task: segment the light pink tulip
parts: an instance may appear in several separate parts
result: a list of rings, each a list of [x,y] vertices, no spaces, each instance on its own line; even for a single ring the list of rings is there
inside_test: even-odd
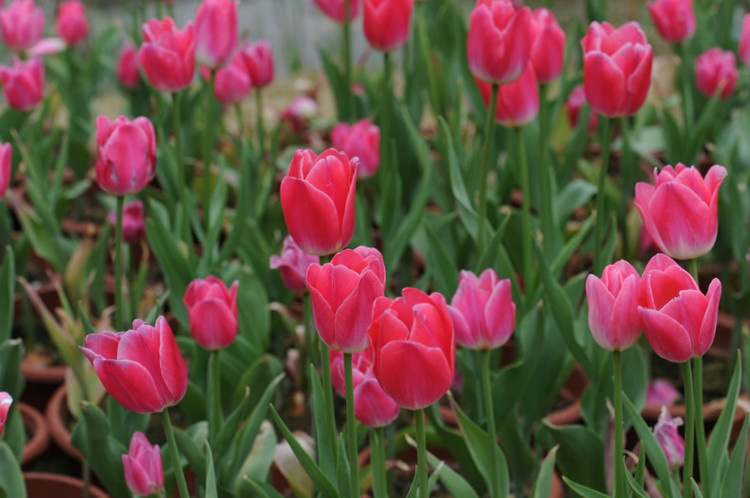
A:
[[[132,437],[128,454],[123,454],[122,459],[126,484],[133,493],[143,496],[149,496],[162,492],[164,488],[164,477],[160,450],[158,445],[151,446],[143,432],[135,432]]]
[[[294,292],[301,292],[307,289],[307,286],[305,278],[308,267],[312,264],[319,264],[320,260],[319,256],[309,254],[305,252],[296,244],[291,236],[287,236],[284,240],[281,254],[280,256],[272,255],[270,259],[270,269],[279,269],[282,280],[287,288]]]
[[[734,54],[729,51],[723,51],[719,47],[715,47],[708,50],[696,58],[695,63],[695,70],[696,86],[701,93],[707,97],[711,97],[718,92],[721,99],[726,99],[731,96],[735,89],[739,77]]]
[[[654,436],[660,445],[667,459],[668,464],[671,470],[676,470],[683,466],[685,450],[685,444],[684,440],[677,430],[683,424],[683,420],[679,417],[673,418],[666,406],[662,406],[660,415],[656,425],[653,430]]]
[[[344,152],[348,157],[359,159],[357,174],[358,178],[362,179],[374,176],[377,172],[380,165],[380,129],[368,119],[363,119],[352,125],[345,123],[339,123],[332,129],[331,138],[333,147]]]
[[[154,127],[150,120],[144,117],[139,117],[131,121],[122,115],[113,121],[105,116],[99,116],[96,121],[97,132],[96,137],[99,157],[96,166],[96,172],[97,182],[101,188],[111,194],[120,196],[138,193],[149,184],[155,175],[156,152]]]
[[[0,82],[2,82],[5,97],[11,108],[20,111],[29,111],[33,109],[42,101],[44,94],[44,66],[41,59],[35,58],[23,62],[14,55],[12,67],[0,66]]]
[[[7,418],[8,412],[13,401],[13,400],[9,393],[5,392],[0,392],[0,435],[1,437]]]
[[[193,337],[202,348],[209,350],[217,350],[225,348],[234,343],[238,330],[238,320],[237,297],[238,282],[234,281],[228,290],[223,281],[213,276],[209,276],[205,279],[194,279],[188,287],[183,300],[188,313],[190,332]]]
[[[58,36],[71,46],[75,45],[87,37],[89,30],[85,6],[80,0],[67,0],[60,5],[55,25]]]
[[[9,48],[15,52],[22,52],[30,48],[41,39],[44,26],[44,17],[42,9],[34,4],[34,0],[13,0],[0,14],[0,33],[4,42]]]
[[[541,83],[548,83],[558,78],[562,73],[564,66],[564,57],[566,36],[549,10],[545,8],[539,8],[533,12],[530,24],[530,57],[537,79]]]
[[[630,348],[639,338],[643,328],[638,309],[640,297],[640,277],[631,264],[621,259],[616,263],[608,266],[604,269],[601,279],[592,274],[587,277],[586,284],[586,293],[588,304],[588,322],[593,336],[597,344],[604,349],[611,351],[620,351]]]
[[[657,32],[663,39],[669,42],[676,43],[683,42],[691,38],[695,32],[697,26],[692,0],[657,0],[646,4]]]
[[[251,81],[251,85],[256,88],[262,88],[270,84],[274,78],[274,61],[270,41],[266,40],[262,40],[252,43],[246,43],[241,46],[240,53],[243,58]]]
[[[237,15],[237,2],[230,0],[204,0],[197,11],[195,22],[195,56],[198,64],[213,69],[223,67],[229,63],[237,47],[238,34]]]

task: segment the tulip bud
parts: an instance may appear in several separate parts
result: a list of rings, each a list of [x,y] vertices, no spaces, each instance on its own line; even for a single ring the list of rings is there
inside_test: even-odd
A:
[[[656,425],[653,430],[654,436],[659,443],[666,457],[670,469],[675,470],[681,467],[684,463],[685,445],[684,440],[680,435],[677,428],[683,424],[683,420],[679,417],[673,419],[666,406],[662,406],[660,415]]]
[[[118,117],[115,121],[111,121],[105,116],[99,116],[96,121],[97,131],[96,137],[99,156],[96,166],[97,182],[102,189],[113,195],[130,195],[140,191],[151,182],[155,174],[156,151],[155,146],[155,133],[151,121],[144,117],[139,117],[132,121],[123,116]]]
[[[228,105],[242,101],[249,93],[251,86],[251,80],[246,67],[243,57],[238,53],[232,59],[230,64],[216,71],[214,90],[214,95],[217,100],[223,104]]]
[[[10,143],[0,143],[0,199],[3,198],[10,184],[12,169],[12,147]]]
[[[640,277],[631,264],[621,259],[616,263],[608,266],[604,269],[601,280],[592,274],[587,277],[586,284],[586,294],[588,302],[588,321],[593,336],[598,345],[604,349],[611,351],[622,351],[632,346],[639,338],[643,328],[638,309],[640,297]]]
[[[257,42],[243,44],[239,52],[243,58],[253,87],[262,88],[268,85],[273,81],[274,75],[274,63],[271,48],[271,43],[267,40],[262,40]]]
[[[194,33],[193,24],[189,21],[181,32],[177,27],[175,23],[169,16],[162,20],[152,19],[143,25],[142,32],[144,41],[138,53],[138,61],[144,72],[149,82],[156,90],[172,92],[177,92],[188,87],[193,80],[195,71],[195,54]]]
[[[161,493],[164,489],[164,476],[160,450],[158,444],[151,447],[145,435],[141,432],[135,432],[132,437],[128,454],[122,455],[122,460],[126,484],[133,493],[142,496],[149,496],[153,494]]]
[[[5,44],[14,52],[23,52],[30,48],[41,39],[44,26],[44,16],[41,8],[35,5],[34,0],[14,0],[9,6],[0,13],[0,33]]]
[[[695,63],[695,70],[696,86],[701,93],[709,98],[718,92],[721,99],[726,99],[732,95],[736,86],[739,75],[736,66],[735,58],[733,53],[729,51],[722,51],[719,47],[715,47],[708,50],[696,58]]]
[[[282,280],[287,288],[294,292],[301,292],[307,289],[305,278],[308,267],[312,264],[319,264],[320,258],[306,253],[296,244],[291,236],[287,236],[284,240],[281,254],[280,256],[272,255],[270,259],[270,269],[279,269]]]
[[[55,26],[57,34],[61,38],[70,46],[75,45],[87,37],[89,29],[85,7],[80,0],[69,0],[60,4]]]
[[[335,126],[331,133],[332,144],[334,148],[344,152],[350,158],[355,158],[359,159],[357,175],[360,179],[372,177],[376,174],[380,164],[380,129],[368,119],[363,119],[351,126],[347,123],[340,123]]]
[[[238,329],[237,292],[238,282],[234,282],[228,291],[222,280],[210,275],[207,279],[194,279],[188,287],[184,297],[184,303],[187,309],[189,319],[190,333],[201,347],[208,350],[216,350],[225,348],[232,344],[236,337]]]
[[[692,0],[657,0],[646,5],[657,32],[664,40],[674,43],[684,42],[692,37],[696,29],[696,20],[693,8]]]
[[[138,65],[137,54],[135,47],[131,45],[125,45],[122,49],[119,56],[116,71],[117,79],[124,88],[131,89],[137,88],[140,83],[140,73]]]
[[[413,6],[413,0],[364,0],[363,26],[365,37],[370,45],[375,49],[382,52],[389,52],[400,48],[405,42],[408,37]]]
[[[0,392],[0,435],[1,437],[7,418],[8,412],[13,401],[13,400],[9,393],[5,392]]]
[[[196,15],[195,26],[195,54],[198,64],[214,69],[225,66],[230,60],[236,49],[238,36],[237,17],[237,3],[231,0],[204,0],[200,6]]]
[[[569,123],[573,128],[577,127],[581,108],[586,102],[585,92],[582,85],[577,85],[573,90],[566,101],[565,108]],[[589,109],[589,116],[588,133],[590,134],[597,130],[598,124],[598,117],[596,112],[592,109]]]
[[[550,11],[544,8],[534,10],[530,24],[530,57],[536,77],[540,83],[548,83],[559,77],[564,67],[565,39],[567,38]]]
[[[42,101],[44,88],[44,67],[41,60],[36,58],[23,62],[14,56],[12,67],[0,66],[0,82],[2,82],[5,97],[9,105],[14,109],[20,111],[30,111]]]
[[[125,204],[123,211],[122,234],[124,243],[130,244],[146,237],[143,205],[141,201],[137,200]],[[109,220],[114,226],[116,223],[116,212],[112,210],[109,214]]]
[[[521,127],[533,121],[538,113],[539,107],[539,92],[533,65],[529,62],[521,77],[510,83],[499,86],[497,106],[495,112],[495,121],[507,127]],[[491,95],[491,86],[479,79],[475,79],[486,106],[489,106]]]
[[[333,20],[339,23],[343,23],[346,21],[345,8],[345,0],[313,0],[313,3],[326,15]],[[348,0],[350,3],[349,21],[354,19],[359,15],[360,0]]]

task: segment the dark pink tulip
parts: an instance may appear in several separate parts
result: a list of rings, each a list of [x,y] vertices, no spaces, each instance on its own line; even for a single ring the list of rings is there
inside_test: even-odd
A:
[[[428,295],[418,289],[406,288],[402,290],[402,297],[392,300],[385,297],[378,298],[373,307],[373,321],[369,329],[370,343],[373,350],[375,375],[383,389],[399,406],[412,410],[424,408],[439,400],[451,386],[455,373],[455,344],[453,324],[444,297],[438,293]]]
[[[333,149],[328,149],[318,156],[310,149],[297,151],[290,165],[288,175],[281,181],[280,198],[285,221],[290,234],[301,249],[310,254],[325,255],[337,252],[347,245],[353,236],[355,217],[354,201],[356,189],[356,163],[349,160],[346,155]]]
[[[533,12],[530,24],[530,57],[537,79],[541,83],[548,83],[558,78],[562,73],[564,66],[564,57],[566,36],[550,11],[545,8],[539,8]]]
[[[678,428],[683,424],[683,420],[679,417],[673,418],[666,406],[662,406],[660,415],[656,425],[653,431],[655,437],[662,449],[666,457],[670,470],[676,470],[683,466],[685,450],[685,441],[679,433]]]
[[[14,56],[13,59],[12,67],[0,66],[0,82],[2,82],[5,97],[9,105],[14,109],[20,111],[29,111],[36,107],[42,100],[44,95],[44,67],[42,62],[39,58],[34,58],[24,62]]]
[[[238,52],[233,58],[230,64],[216,71],[214,90],[214,95],[217,100],[223,104],[228,105],[242,101],[249,93],[251,86],[251,80],[246,67],[243,57]]]
[[[376,50],[383,52],[388,52],[398,49],[405,43],[409,33],[414,0],[364,0],[363,25],[365,37],[370,45]]]
[[[510,83],[499,86],[497,106],[495,113],[495,121],[507,127],[521,127],[533,121],[538,114],[539,106],[539,94],[536,76],[530,61],[521,77]],[[475,79],[486,106],[489,106],[491,95],[491,86],[479,79]]]
[[[44,26],[44,17],[42,9],[34,4],[34,0],[14,0],[9,6],[0,13],[0,33],[5,44],[14,52],[22,52],[30,48],[41,39]]]
[[[604,349],[611,351],[622,351],[632,346],[640,338],[643,327],[638,310],[640,298],[640,277],[631,264],[621,259],[616,263],[608,266],[604,269],[601,279],[592,274],[587,277],[586,284],[586,293],[588,304],[588,322],[593,336],[597,344]]]
[[[270,41],[266,40],[262,40],[252,43],[246,43],[241,46],[240,53],[244,60],[253,87],[262,88],[270,84],[274,78],[274,64]]]
[[[132,243],[145,238],[146,234],[143,205],[141,201],[137,200],[125,204],[123,211],[123,220],[122,224],[123,236],[123,241],[128,244]],[[116,225],[116,212],[112,210],[109,214],[109,220],[112,225]]]
[[[281,278],[287,288],[294,292],[301,292],[307,289],[307,286],[305,278],[308,267],[312,264],[319,264],[320,260],[319,256],[311,255],[305,252],[296,244],[291,236],[287,236],[284,240],[281,254],[280,256],[272,255],[270,259],[270,269],[280,269]]]
[[[144,117],[139,117],[132,121],[121,115],[114,122],[105,116],[99,116],[96,121],[97,132],[96,136],[99,157],[96,166],[97,182],[102,189],[113,195],[130,195],[140,191],[151,182],[155,174],[156,149],[155,144],[155,133],[151,121]]]
[[[129,44],[124,46],[119,55],[116,71],[117,79],[124,88],[131,89],[138,87],[140,83],[140,72],[137,57],[137,52],[134,46]]]
[[[570,94],[565,106],[566,115],[570,124],[573,128],[577,127],[581,108],[587,102],[583,85],[577,85]],[[592,108],[589,111],[589,119],[588,130],[589,134],[593,133],[598,128],[598,117],[596,112]]]
[[[641,304],[638,309],[643,322],[646,336],[654,352],[666,360],[679,363],[704,355],[713,342],[716,330],[718,309],[721,293],[721,282],[717,279],[713,279],[705,296],[701,292],[692,276],[666,255],[658,254],[650,260],[643,273],[641,287]]]
[[[511,284],[509,279],[500,280],[494,270],[488,268],[478,277],[470,271],[461,271],[458,288],[452,299],[449,311],[453,322],[456,342],[463,347],[477,350],[494,349],[504,345],[509,339],[515,327],[515,319],[516,307],[512,300],[511,291]]]
[[[345,10],[345,0],[312,0],[315,5],[327,16],[338,23],[344,23],[346,19]],[[355,19],[359,13],[360,5],[361,0],[350,0],[350,13],[349,20]]]
[[[369,178],[376,174],[380,165],[380,129],[368,119],[363,119],[350,126],[348,123],[340,123],[335,126],[331,133],[332,144],[334,148],[342,151],[351,158],[358,158],[358,178]]]
[[[467,45],[469,68],[475,77],[488,83],[507,84],[519,78],[526,68],[530,52],[529,38],[530,34],[531,11],[525,7],[517,11],[510,0],[478,0],[470,18]]]
[[[90,361],[107,392],[119,403],[128,410],[138,413],[156,413],[176,404],[184,397],[187,387],[187,372],[172,331],[164,317],[158,317],[154,327],[140,320],[134,320],[133,329],[120,333],[105,332],[86,335],[85,346],[80,348]]]
[[[661,172],[654,171],[654,186],[640,181],[635,187],[635,204],[642,217],[645,227],[659,249],[671,257],[679,259],[693,259],[708,253],[713,246],[717,236],[718,226],[718,205],[719,189],[728,172],[723,166],[713,165],[704,179],[696,168],[679,164],[674,168],[666,165]]]
[[[7,419],[8,412],[13,401],[13,400],[9,393],[5,392],[0,392],[0,436],[2,435],[3,429]]]
[[[229,63],[237,47],[238,34],[237,17],[237,2],[230,0],[204,0],[200,6],[196,15],[195,26],[195,56],[198,64],[214,69],[222,67]]]
[[[657,32],[661,38],[669,42],[676,43],[685,41],[691,38],[695,32],[697,24],[693,8],[693,4],[692,0],[656,0],[646,5]]]
[[[142,30],[144,41],[138,53],[138,61],[151,85],[156,89],[162,91],[177,92],[188,87],[193,80],[195,71],[195,54],[194,33],[193,24],[189,21],[181,32],[169,16],[162,20],[152,19],[143,25]]]
[[[650,85],[653,55],[652,48],[648,43],[645,35],[636,22],[630,22],[616,29],[608,23],[591,22],[587,35],[581,40],[584,56],[584,85],[587,101],[596,112],[608,117],[621,117],[633,115],[640,109],[645,101]]]
[[[382,256],[377,249],[360,246],[353,250],[348,249],[336,254],[330,262],[322,266],[314,263],[308,267],[306,275],[307,286],[310,292],[315,324],[321,338],[331,349],[348,353],[362,352],[369,345],[367,332],[372,318],[372,303],[384,294],[386,275]]]
[[[750,66],[750,14],[744,14],[740,39],[738,49],[739,58],[744,65]]]
[[[149,496],[161,493],[164,489],[164,477],[160,450],[158,445],[151,446],[143,432],[135,432],[132,437],[128,454],[123,454],[122,459],[124,470],[125,480],[129,489],[135,494],[142,496]]]
[[[79,0],[67,0],[60,5],[55,25],[58,36],[66,42],[70,46],[75,45],[86,38],[88,34],[89,28],[84,4]]]
[[[729,51],[724,51],[717,47],[708,50],[696,58],[695,63],[695,70],[696,86],[701,93],[707,97],[711,97],[718,92],[721,99],[726,99],[731,96],[735,89],[739,75],[736,66],[735,57],[733,53]]]
[[[237,292],[238,284],[236,280],[228,290],[223,281],[213,276],[209,276],[205,279],[194,279],[188,287],[183,300],[188,312],[190,332],[193,337],[202,348],[209,350],[217,350],[225,348],[233,343],[237,334],[238,326]]]
[[[0,199],[3,198],[10,184],[12,169],[12,147],[10,143],[0,143]]]

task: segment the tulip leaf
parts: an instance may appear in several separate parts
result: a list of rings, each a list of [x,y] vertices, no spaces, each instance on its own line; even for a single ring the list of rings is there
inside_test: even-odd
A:
[[[218,498],[218,494],[216,478],[214,467],[213,458],[210,446],[206,440],[205,445],[205,459],[207,463],[205,490],[205,498]]]
[[[21,339],[10,339],[0,344],[0,391],[6,391],[15,399],[19,399],[23,391],[24,383],[24,377],[19,374],[20,366],[25,353],[25,349]]]
[[[542,461],[537,479],[535,481],[531,491],[530,498],[549,498],[551,494],[552,481],[557,453],[560,446],[554,446],[549,452]]]
[[[605,447],[604,442],[597,433],[583,425],[554,426],[546,418],[540,431],[549,435],[559,447],[557,465],[562,474],[587,487],[601,491],[606,490],[605,469],[604,465],[605,455]]]
[[[443,485],[451,496],[465,498],[480,498],[463,476],[445,464],[438,476]],[[427,458],[430,466],[436,469],[439,467],[442,461],[431,452],[427,451]]]
[[[477,222],[477,214],[471,202],[456,155],[455,149],[451,135],[447,125],[444,119],[440,116],[439,121],[439,133],[441,151],[447,165],[451,190],[457,206],[457,211],[464,227],[471,238],[476,241],[478,231]]]
[[[8,445],[0,440],[0,496],[8,498],[26,498],[26,488],[22,474],[20,464],[16,458]]]
[[[199,481],[203,482],[207,474],[207,462],[204,451],[201,447],[201,443],[207,439],[208,435],[207,422],[200,422],[190,427],[187,431],[174,429],[174,433],[176,442],[180,455],[185,457],[188,465],[195,473]],[[162,450],[165,457],[171,458],[171,454],[167,445],[163,445]],[[167,466],[165,463],[164,467],[168,469],[174,469],[173,465]]]
[[[566,221],[575,210],[589,201],[595,194],[597,190],[597,186],[583,179],[575,179],[563,187],[555,200],[555,208],[558,215],[556,222],[558,225]]]
[[[12,247],[8,246],[5,250],[2,267],[0,270],[0,344],[5,343],[11,336],[11,332],[14,313],[15,264],[15,259]]]
[[[253,477],[247,477],[245,480],[246,484],[250,489],[251,493],[247,493],[239,496],[253,496],[259,498],[285,498],[273,486],[265,482],[259,480]]]
[[[691,477],[691,485],[693,492],[695,498],[704,498],[704,496],[700,487],[696,482],[694,477]]]
[[[309,379],[311,390],[313,416],[317,445],[318,461],[326,476],[330,479],[334,479],[336,474],[335,470],[336,456],[337,451],[336,438],[335,415],[333,412],[333,405],[328,403],[317,372],[312,362],[309,366]]]
[[[455,261],[448,253],[433,229],[424,218],[423,226],[428,242],[426,255],[432,272],[435,277],[435,290],[449,296],[454,293],[458,285],[458,270],[456,267]]]
[[[252,446],[251,451],[247,453],[247,456],[242,463],[233,484],[233,489],[236,496],[246,496],[249,494],[242,491],[248,486],[249,478],[265,481],[268,477],[269,472],[274,460],[276,446],[278,442],[275,431],[269,422],[264,422],[261,429]]]
[[[137,431],[144,432],[146,431],[151,415],[149,414],[139,414],[128,410],[123,407],[111,396],[107,399],[107,413],[113,437],[127,448],[129,446],[133,433]]]
[[[346,121],[350,118],[345,114],[348,107],[346,100],[351,93],[351,89],[347,88],[342,72],[336,66],[328,55],[326,50],[321,48],[318,51],[328,81],[334,96],[338,113],[339,120]]]
[[[576,493],[584,498],[609,498],[609,496],[599,491],[593,489],[587,486],[583,485],[571,480],[568,477],[564,476],[563,477],[564,482]]]
[[[433,472],[429,477],[427,485],[428,491],[428,496],[430,492],[434,487],[441,473],[445,468],[445,464],[443,461],[439,461],[437,466]],[[417,476],[415,473],[415,478],[413,479],[412,484],[407,494],[407,498],[417,498],[419,494],[419,489]],[[463,495],[456,495],[463,497]]]
[[[644,491],[643,487],[630,472],[624,472],[626,480],[630,488],[638,497],[643,498],[649,498],[649,495]]]
[[[715,496],[724,496],[728,497],[735,496],[741,496],[742,492],[743,478],[743,469],[745,464],[748,432],[748,422],[750,419],[750,415],[746,414],[739,436],[725,473],[720,492]],[[714,481],[718,475],[714,475]]]

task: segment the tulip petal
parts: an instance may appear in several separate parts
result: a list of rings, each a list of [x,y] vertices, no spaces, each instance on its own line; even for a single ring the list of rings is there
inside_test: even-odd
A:
[[[681,363],[687,360],[691,357],[691,341],[687,331],[678,321],[664,313],[639,306],[638,310],[641,316],[644,326],[645,334],[654,351],[663,358],[669,361]]]
[[[695,357],[703,356],[711,346],[714,340],[717,326],[718,309],[720,301],[722,288],[721,283],[718,279],[713,279],[709,287],[706,297],[708,301],[705,314],[697,337],[693,342],[693,353]]]
[[[379,379],[383,388],[401,407],[413,410],[424,408],[440,399],[450,387],[453,380],[450,367],[443,352],[437,348],[430,348],[418,343],[402,341],[389,342],[379,353],[381,365]]]
[[[338,332],[334,340],[341,350],[347,353],[358,353],[367,348],[368,342],[367,331],[372,320],[372,305],[376,298],[383,295],[384,289],[383,283],[374,272],[365,271],[350,294],[344,300],[335,311],[335,323],[334,330]]]
[[[339,218],[333,201],[323,192],[306,181],[288,176],[281,181],[280,194],[285,221],[289,232],[297,243],[305,252],[315,255],[326,255],[339,249],[341,243]]]
[[[190,332],[203,349],[214,350],[222,349],[232,344],[236,336],[238,325],[237,320],[224,300],[216,299],[205,299],[197,303],[189,312],[190,322]]]
[[[499,347],[506,343],[510,337],[515,327],[516,305],[512,301],[510,280],[506,279],[499,282],[495,287],[484,309],[484,313],[488,335],[487,340],[491,349]]]
[[[93,362],[94,369],[107,392],[126,409],[139,413],[151,413],[160,412],[164,407],[164,401],[151,374],[141,364],[128,360],[104,360],[98,359]]]
[[[585,54],[584,61],[584,87],[587,102],[599,113],[608,117],[616,117],[624,113],[627,103],[626,83],[624,74],[611,58],[601,52],[590,52]]]
[[[593,336],[598,345],[607,350],[612,351],[616,349],[615,340],[613,336],[612,311],[614,308],[615,298],[600,279],[592,274],[587,277],[586,284],[586,295],[588,303],[588,322]]]

